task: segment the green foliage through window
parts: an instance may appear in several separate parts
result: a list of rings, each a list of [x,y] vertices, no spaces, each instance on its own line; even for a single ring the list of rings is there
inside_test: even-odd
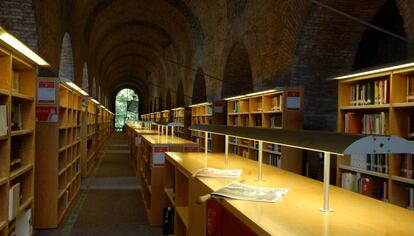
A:
[[[138,112],[138,103],[139,99],[138,96],[133,90],[129,89],[124,89],[119,92],[118,93],[116,97],[115,112],[115,129],[118,130],[122,129],[122,128],[127,120],[137,120],[139,115]]]

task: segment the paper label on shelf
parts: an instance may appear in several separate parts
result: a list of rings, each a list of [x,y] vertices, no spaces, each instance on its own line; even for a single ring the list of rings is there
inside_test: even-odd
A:
[[[214,112],[217,113],[223,113],[223,106],[215,106],[214,108]]]
[[[58,110],[57,106],[36,106],[36,121],[39,122],[58,122],[58,114],[59,108]]]
[[[286,106],[287,110],[300,110],[301,106],[301,104],[300,93],[298,92],[292,91],[288,91],[287,93],[287,97]]]
[[[153,149],[152,157],[153,157],[152,163],[153,167],[163,167],[165,162],[165,152],[168,152],[169,149],[168,146],[157,146],[153,147]]]
[[[199,150],[197,146],[185,146],[184,148],[184,152],[198,152]]]
[[[140,145],[142,143],[142,139],[141,136],[137,136],[136,139],[136,145]]]
[[[37,96],[37,103],[40,104],[44,104],[55,105],[56,103],[56,78],[44,78],[40,77],[39,79],[38,77]]]

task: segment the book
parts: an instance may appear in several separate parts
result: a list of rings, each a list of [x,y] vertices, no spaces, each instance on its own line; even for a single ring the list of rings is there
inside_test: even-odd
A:
[[[221,198],[223,197],[235,199],[251,201],[274,202],[281,201],[286,193],[290,190],[286,188],[257,187],[253,186],[241,183],[241,182],[234,181],[220,189],[210,194],[212,197],[216,197]]]
[[[341,176],[341,187],[348,190],[353,191],[354,191],[354,179],[353,174],[348,172],[349,173],[342,173]]]
[[[345,132],[348,133],[361,133],[362,131],[362,114],[353,112],[347,112],[345,115]]]
[[[22,214],[20,214],[16,219],[16,224],[15,228],[16,236],[31,236],[33,231],[32,224],[32,218],[31,209],[29,209]]]
[[[5,105],[0,105],[0,136],[4,136],[8,134],[8,117],[7,106]]]
[[[164,207],[163,210],[163,220],[162,227],[163,235],[173,235],[174,233],[174,208],[172,207]]]
[[[362,178],[361,179],[361,193],[367,196],[372,197],[373,197],[372,192],[373,188],[373,184],[371,179],[366,177]]]
[[[8,217],[9,221],[13,220],[16,216],[18,212],[20,205],[20,191],[21,193],[20,187],[20,183],[16,183],[16,184],[9,188],[9,213]]]
[[[20,73],[16,71],[13,71],[12,86],[12,92],[14,92],[18,93],[20,89],[19,90],[20,86]]]
[[[21,108],[21,104],[19,103],[12,103],[11,124],[11,130],[20,130],[23,128],[22,125]]]

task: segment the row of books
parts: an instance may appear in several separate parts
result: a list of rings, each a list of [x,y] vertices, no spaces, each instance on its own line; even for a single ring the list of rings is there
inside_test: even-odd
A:
[[[406,93],[407,102],[410,102],[414,101],[414,76],[412,75],[407,75],[406,80],[406,86],[407,90]]]
[[[271,110],[276,111],[277,111],[281,110],[282,98],[282,96],[280,95],[276,95],[271,98]]]
[[[377,113],[373,114],[364,114],[353,112],[346,112],[344,122],[345,123],[344,128],[345,133],[360,133],[365,134],[384,135],[389,133],[389,124],[388,115],[384,112]]]
[[[240,118],[236,116],[235,118],[234,116],[234,124],[232,125],[236,126],[240,126],[244,127],[248,126],[248,116],[247,116]],[[241,123],[240,121],[241,119]]]
[[[351,155],[350,160],[350,166],[362,169],[367,170],[373,171],[381,173],[388,173],[389,167],[389,155],[387,154],[368,154],[362,155]]]
[[[281,115],[278,115],[270,117],[270,128],[281,128],[282,126],[282,117]]]
[[[413,163],[414,159],[412,154],[401,154],[401,167],[400,169],[401,173],[400,173],[402,177],[408,178],[412,179],[413,177]]]
[[[353,84],[351,85],[351,89],[350,104],[354,106],[366,105],[375,104],[388,104],[390,95],[389,91],[390,89],[390,79],[379,79],[377,80],[371,80]]]
[[[274,154],[270,154],[269,152],[268,157],[268,164],[276,167],[281,167],[281,155]]]
[[[341,174],[341,187],[348,190],[359,193],[363,194],[370,197],[385,201],[388,201],[388,184],[387,180],[379,178],[373,177],[364,177],[359,173],[355,173],[347,172]]]

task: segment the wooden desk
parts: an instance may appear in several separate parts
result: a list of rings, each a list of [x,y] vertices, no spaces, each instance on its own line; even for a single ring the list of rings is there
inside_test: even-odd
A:
[[[137,177],[138,175],[138,171],[140,168],[140,162],[143,150],[142,139],[142,135],[158,135],[158,132],[153,130],[146,129],[140,128],[135,128],[137,129],[133,129],[131,142],[130,147],[130,152],[132,159],[133,163],[133,167],[136,174]]]
[[[164,160],[165,152],[169,151],[190,152],[198,152],[198,144],[184,139],[172,136],[150,135],[142,135],[143,152],[141,157],[138,162],[140,167],[139,174],[142,186],[141,191],[148,216],[150,225],[161,225],[162,221],[163,198],[164,196],[163,192],[164,188],[163,182],[164,176]]]
[[[223,207],[230,212],[244,224],[258,235],[414,235],[414,212],[377,200],[333,186],[331,186],[330,206],[336,211],[328,213],[321,212],[317,209],[323,206],[323,191],[322,183],[293,173],[269,166],[263,165],[263,182],[257,182],[257,162],[234,156],[229,156],[228,168],[235,169],[244,169],[241,178],[248,184],[259,186],[281,187],[291,189],[284,198],[282,202],[272,203],[254,202],[225,199],[220,201]],[[191,175],[197,170],[205,166],[206,160],[209,167],[224,168],[224,154],[214,154],[210,153],[206,156],[202,153],[172,153],[168,152],[166,160],[166,169],[170,168],[166,173],[171,173],[171,167],[187,178],[188,205],[188,226],[187,231],[188,235],[205,235],[206,229],[205,203],[201,205],[195,203],[197,197],[221,188],[236,179],[200,178],[192,178]],[[179,182],[176,182],[176,202],[178,197]]]

